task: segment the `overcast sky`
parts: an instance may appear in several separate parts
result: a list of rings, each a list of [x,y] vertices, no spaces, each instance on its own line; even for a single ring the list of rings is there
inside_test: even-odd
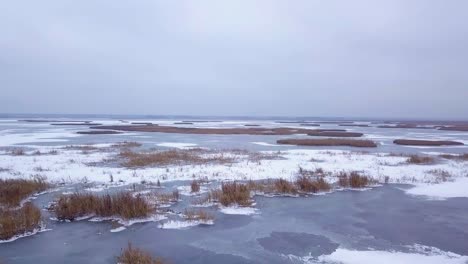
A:
[[[199,115],[255,115],[438,118],[468,119],[468,1],[464,0],[365,0],[341,1],[325,0],[264,1],[244,0],[193,0],[189,1],[167,0],[55,0],[27,1],[16,0],[0,2],[0,113],[144,114]]]

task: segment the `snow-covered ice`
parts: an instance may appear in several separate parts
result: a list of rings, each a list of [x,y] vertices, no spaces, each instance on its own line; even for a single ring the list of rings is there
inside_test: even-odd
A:
[[[308,263],[324,263],[337,264],[335,263],[344,264],[373,264],[377,263],[382,264],[408,264],[413,263],[436,264],[465,264],[468,260],[468,256],[463,256],[449,252],[445,252],[438,250],[426,252],[407,252],[387,251],[367,250],[363,251],[338,248],[336,251],[329,255],[323,255],[318,258],[318,262],[314,260],[305,262]]]
[[[407,193],[413,195],[425,196],[432,199],[441,199],[463,197],[468,197],[468,178],[467,177],[463,178],[458,178],[452,182],[445,182],[438,184],[418,184],[416,187],[406,190]]]
[[[122,226],[120,227],[118,227],[110,230],[110,232],[115,233],[120,232],[126,230],[126,227]]]
[[[164,143],[160,143],[156,145],[158,146],[165,147],[176,148],[183,149],[196,147],[197,145],[198,144],[190,143],[186,143],[170,142],[166,142]]]
[[[280,146],[282,145],[268,143],[266,142],[250,142],[253,144],[263,146]]]
[[[248,207],[232,206],[228,206],[230,207],[222,207],[220,208],[220,212],[225,214],[232,215],[251,215],[258,214],[258,210],[256,208]]]
[[[186,229],[194,226],[203,225],[213,225],[214,223],[214,221],[213,220],[205,221],[189,220],[191,221],[181,221],[171,220],[164,223],[159,224],[158,227],[162,229]]]

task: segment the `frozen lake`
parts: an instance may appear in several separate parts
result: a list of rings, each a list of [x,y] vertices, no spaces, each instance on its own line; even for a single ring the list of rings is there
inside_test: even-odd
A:
[[[172,263],[364,263],[468,263],[468,163],[439,159],[439,154],[460,154],[468,152],[468,133],[430,129],[377,128],[378,124],[365,121],[358,122],[371,127],[346,127],[333,123],[323,123],[318,127],[307,127],[289,123],[278,123],[273,120],[229,120],[221,122],[193,123],[194,127],[243,127],[254,124],[264,127],[296,127],[312,129],[344,129],[348,131],[365,133],[363,137],[378,142],[378,148],[324,147],[312,147],[277,145],[276,140],[284,138],[307,138],[307,135],[276,136],[254,135],[207,135],[131,132],[113,135],[80,135],[75,132],[90,130],[85,126],[57,126],[40,122],[19,122],[15,119],[1,119],[0,124],[0,169],[0,178],[26,178],[35,173],[41,174],[54,183],[64,184],[52,192],[38,196],[33,202],[43,208],[62,193],[81,190],[94,184],[98,193],[114,192],[138,184],[139,192],[148,189],[139,182],[160,180],[167,191],[189,185],[192,174],[207,177],[214,186],[224,180],[259,180],[269,178],[293,178],[299,166],[309,169],[320,168],[333,172],[358,170],[380,179],[388,176],[390,183],[363,190],[339,190],[329,193],[304,197],[274,197],[256,196],[253,215],[225,214],[215,206],[206,208],[215,215],[214,225],[199,225],[176,229],[161,228],[170,220],[179,221],[178,214],[191,205],[192,196],[181,195],[183,200],[171,206],[166,220],[132,225],[119,232],[109,232],[114,228],[110,222],[91,222],[86,220],[67,223],[53,221],[49,212],[43,211],[48,231],[0,245],[0,262],[13,263],[116,263],[116,257],[129,242]],[[97,152],[87,153],[64,149],[65,146],[94,144],[98,147],[125,141],[133,141],[143,144],[139,149],[150,150],[183,149],[193,147],[222,150],[243,149],[255,152],[281,152],[282,159],[214,166],[170,166],[162,168],[125,169],[115,164],[98,163],[114,154]],[[426,147],[399,146],[391,142],[400,138],[462,141],[463,146]],[[426,165],[407,165],[402,163],[406,158],[389,156],[389,153],[428,155],[437,158],[437,163]],[[58,150],[57,155],[26,156],[12,156],[7,153],[12,148],[23,148],[26,152]],[[452,175],[449,181],[439,182],[431,171],[444,170]],[[129,120],[124,122],[152,122],[162,125],[172,125],[183,120]],[[125,123],[115,119],[95,118],[88,121],[105,124]],[[122,182],[119,186],[108,186],[109,173]]]

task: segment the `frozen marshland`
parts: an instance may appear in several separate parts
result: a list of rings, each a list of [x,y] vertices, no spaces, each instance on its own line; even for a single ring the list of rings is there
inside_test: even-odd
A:
[[[172,263],[468,263],[468,162],[465,154],[468,150],[468,133],[459,131],[441,130],[437,126],[388,128],[383,122],[354,121],[341,123],[309,120],[305,122],[266,120],[155,120],[79,119],[33,120],[1,119],[0,124],[0,178],[4,180],[19,179],[46,181],[49,187],[22,200],[20,204],[31,202],[41,210],[41,223],[36,228],[2,239],[0,246],[0,261],[7,263],[82,263],[115,263],[116,257],[129,242]],[[152,206],[149,214],[144,217],[127,217],[89,212],[69,219],[58,214],[58,200],[78,194],[89,194],[99,197],[128,193]],[[302,146],[278,144],[281,139],[319,139],[324,137],[307,135],[303,129],[363,133],[359,138],[345,137],[352,140],[371,140],[377,147],[321,146]],[[248,187],[249,196],[245,202],[223,200],[223,188],[233,183]],[[248,129],[253,128],[288,128],[294,132],[286,134],[205,132],[213,129]],[[453,141],[459,145],[428,146],[398,145],[393,143],[395,139]],[[186,128],[204,132],[188,133],[184,131],[131,131],[133,126]],[[353,186],[352,175],[365,182]],[[107,130],[88,127],[105,125]],[[338,135],[329,135],[325,138],[345,138]]]

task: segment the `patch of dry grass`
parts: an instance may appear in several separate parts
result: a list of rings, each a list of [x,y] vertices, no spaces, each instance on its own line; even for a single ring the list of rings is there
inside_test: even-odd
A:
[[[90,135],[108,135],[117,134],[121,134],[122,132],[110,130],[91,130],[87,131],[80,131],[76,132],[77,134]]]
[[[441,169],[433,169],[426,172],[430,174],[431,174],[437,177],[437,181],[440,182],[445,182],[449,180],[452,176],[448,171]]]
[[[295,185],[291,182],[281,178],[276,180],[275,180],[273,184],[274,190],[276,193],[287,194],[295,194],[297,193],[297,189]]]
[[[19,179],[8,179],[6,180],[0,179],[0,205],[8,207],[12,207],[19,206],[21,202],[28,197],[34,194],[44,191],[50,187],[43,178],[37,177],[31,180]]]
[[[263,160],[275,160],[284,159],[281,152],[279,151],[273,153],[257,152],[250,152],[250,151],[245,154],[248,155],[248,159],[251,161],[257,162]]]
[[[246,184],[237,183],[236,181],[231,183],[223,183],[221,187],[221,191],[212,193],[213,197],[218,197],[219,202],[224,206],[228,206],[231,205],[236,204],[240,206],[250,206],[252,203],[250,196],[250,190]]]
[[[27,202],[21,208],[13,210],[6,210],[0,208],[0,240],[4,240],[9,239],[17,235],[21,235],[34,230],[35,229],[40,228],[41,222],[41,214],[40,210],[31,203]]]
[[[357,172],[355,172],[347,173],[343,172],[339,174],[339,176],[338,185],[345,188],[347,187],[356,188],[361,188],[369,186],[370,184],[375,182],[370,177],[361,175]]]
[[[435,159],[431,157],[426,156],[410,155],[408,159],[407,158],[407,163],[410,164],[416,164],[420,165],[427,164],[433,164],[435,161]]]
[[[314,170],[308,170],[301,167],[299,167],[298,175],[303,176],[309,176],[307,177],[314,176],[325,176],[326,173],[325,172],[322,168],[317,168]]]
[[[128,248],[123,249],[121,255],[117,257],[117,259],[118,263],[123,264],[164,264],[163,260],[159,258],[155,258],[153,257],[148,253],[140,249],[136,248],[135,248],[129,243],[127,247]]]
[[[174,203],[179,201],[180,197],[179,191],[177,189],[169,193],[168,192],[162,193],[153,193],[149,195],[150,199],[154,201],[159,204],[167,204]]]
[[[9,153],[10,155],[17,156],[21,156],[26,155],[26,153],[24,149],[20,148],[14,148],[10,150]]]
[[[120,152],[119,156],[125,160],[121,164],[126,167],[135,167],[158,166],[177,165],[198,164],[221,163],[221,164],[234,162],[233,159],[222,154],[216,155],[205,155],[207,154],[204,150],[194,149],[190,149],[186,150],[173,150],[150,152],[135,152],[128,150]]]
[[[214,220],[214,216],[206,211],[204,210],[198,209],[200,210],[189,210],[185,209],[184,216],[186,220],[193,221],[209,222]]]
[[[423,140],[405,139],[398,139],[393,141],[394,144],[401,145],[420,146],[441,146],[460,145],[465,145],[461,142],[453,141],[442,140],[436,141],[438,140]]]
[[[311,171],[302,170],[302,174],[299,174],[295,181],[290,181],[285,179],[281,179],[257,181],[249,181],[247,184],[248,188],[252,191],[264,193],[269,194],[292,194],[292,195],[304,193],[315,193],[325,191],[329,191],[332,187],[324,178],[324,177]]]
[[[231,135],[285,135],[302,134],[306,134],[311,130],[307,129],[294,128],[282,127],[276,128],[254,127],[232,128],[204,128],[169,126],[145,125],[112,125],[108,126],[94,126],[90,129],[98,129],[113,130],[126,131],[149,132],[169,133],[188,134],[208,134]]]
[[[311,136],[334,137],[359,137],[363,136],[363,133],[352,132],[338,131],[315,131],[313,132],[309,132],[308,135]]]
[[[142,144],[137,142],[131,141],[124,141],[122,142],[121,142],[111,145],[111,147],[118,148],[130,148],[141,147],[142,145]]]
[[[198,181],[197,180],[193,180],[191,184],[191,193],[198,193],[200,190],[200,185]]]
[[[56,204],[52,207],[56,215],[59,220],[68,220],[72,221],[80,217],[91,215],[95,215],[101,217],[112,217],[110,216],[120,217],[124,219],[131,219],[148,217],[155,209],[143,198],[140,195],[134,196],[131,193],[125,192],[112,195],[107,194],[102,196],[84,193],[77,193],[70,195],[61,195]]]
[[[296,180],[296,185],[301,192],[314,193],[316,193],[322,191],[328,191],[331,189],[331,185],[327,182],[325,180],[323,177],[313,177],[302,175],[300,175]]]
[[[463,153],[465,154],[458,154],[460,155],[452,154],[444,154],[440,155],[441,158],[447,159],[459,161],[468,161],[468,153]]]

